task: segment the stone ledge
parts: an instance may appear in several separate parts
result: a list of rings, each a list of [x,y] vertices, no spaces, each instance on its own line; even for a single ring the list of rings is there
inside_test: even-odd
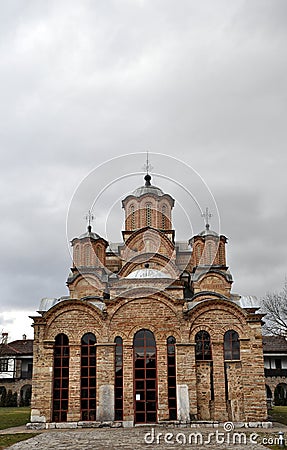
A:
[[[26,425],[26,429],[33,430],[42,430],[46,429],[46,423],[42,422],[34,422],[32,423],[27,423]]]
[[[99,428],[101,423],[102,422],[92,421],[94,422],[86,421],[79,421],[78,423],[78,427],[81,428]]]
[[[78,423],[76,422],[59,422],[55,423],[55,428],[58,429],[74,429],[78,428]]]
[[[266,429],[274,427],[271,421],[262,422],[260,421],[256,422],[251,421],[247,422],[229,422],[207,421],[186,422],[174,421],[163,421],[153,424],[141,424],[136,426],[159,427],[167,427],[174,428],[178,427],[183,428],[224,428],[225,423],[229,423],[233,424],[234,429],[247,428],[261,428]],[[52,423],[37,422],[27,423],[25,428],[32,430],[55,429],[69,429],[92,428],[108,428],[135,427],[133,421],[125,421],[121,422],[117,421],[108,421],[102,422],[96,421],[92,422],[84,421],[79,421],[77,422],[50,422]]]

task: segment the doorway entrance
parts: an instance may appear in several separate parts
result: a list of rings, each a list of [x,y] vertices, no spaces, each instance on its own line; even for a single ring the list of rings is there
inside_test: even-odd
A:
[[[157,420],[157,379],[156,356],[156,344],[154,336],[152,332],[143,328],[135,334],[134,339],[134,395],[135,417],[135,423],[155,423]]]

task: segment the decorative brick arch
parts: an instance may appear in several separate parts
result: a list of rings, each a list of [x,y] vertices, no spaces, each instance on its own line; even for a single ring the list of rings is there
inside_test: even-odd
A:
[[[115,329],[112,333],[109,334],[108,339],[110,343],[114,342],[114,341],[116,337],[120,337],[122,340],[124,345],[126,343],[129,338],[129,337],[128,333],[123,330],[120,331]]]
[[[167,256],[171,258],[175,250],[174,244],[170,240],[164,233],[157,229],[150,227],[145,227],[135,231],[126,241],[125,246],[129,249],[133,249],[134,247],[138,248],[143,243],[145,239],[145,235],[147,234],[153,239],[157,241],[160,240],[160,246],[163,246],[166,251]],[[163,254],[163,249],[159,252]]]
[[[66,300],[52,307],[44,316],[46,320],[46,325],[44,339],[50,340],[54,340],[57,334],[62,333],[66,334],[68,336],[70,343],[80,343],[82,335],[86,333],[89,330],[98,336],[106,336],[106,328],[103,313],[95,306],[90,303],[77,300]]]
[[[171,277],[173,279],[177,279],[179,276],[179,272],[174,262],[167,257],[162,255],[151,253],[141,254],[136,256],[126,263],[120,271],[118,275],[122,277],[127,277],[129,274],[138,269],[143,268],[143,264],[148,261],[152,269],[153,263],[158,271],[164,269],[167,274],[167,277]]]
[[[233,325],[228,325],[222,326],[220,329],[221,334],[222,332],[222,339],[223,339],[226,332],[232,330],[237,332],[240,340],[243,336],[244,331],[242,327],[240,327],[235,323],[231,324]]]
[[[195,342],[195,338],[196,334],[200,331],[207,331],[209,334],[212,341],[212,338],[213,328],[209,326],[211,325],[206,324],[206,325],[201,324],[201,325],[196,326],[190,330],[190,333],[189,338],[191,343],[193,343]]]
[[[215,290],[217,292],[224,292],[226,293],[230,291],[230,288],[231,282],[226,279],[226,274],[221,273],[217,271],[210,270],[209,272],[201,275],[196,282],[196,284],[198,287],[200,291],[211,291]]]
[[[150,300],[154,302],[161,302],[175,314],[179,320],[179,312],[176,307],[176,306],[185,303],[182,301],[180,302],[168,296],[161,292],[158,292],[156,296],[155,295],[152,291],[151,291],[150,295],[143,293],[143,295],[139,297],[135,298],[128,298],[130,299],[119,297],[117,298],[117,302],[116,304],[113,300],[113,304],[116,306],[111,316],[111,320],[110,318],[109,324],[111,324],[113,317],[118,311],[119,309],[123,307],[127,304],[139,300],[139,301],[144,300]]]
[[[151,296],[133,299],[123,299],[119,300],[112,314],[107,326],[110,331],[110,336],[123,335],[123,332],[126,336],[126,343],[132,345],[132,340],[135,332],[142,328],[146,328],[153,332],[156,337],[162,339],[171,335],[175,336],[179,343],[182,334],[181,327],[180,308],[176,309],[176,304],[162,294],[155,297]]]
[[[202,301],[189,311],[190,323],[190,338],[193,333],[194,324],[199,323],[200,327],[204,321],[205,326],[209,323],[210,329],[213,329],[214,338],[220,340],[222,339],[226,330],[235,328],[235,331],[239,330],[240,338],[249,337],[248,333],[245,329],[247,323],[246,318],[246,314],[236,305],[227,300],[214,299],[210,300],[208,299]],[[224,315],[229,317],[227,324],[221,323]],[[231,317],[235,320],[230,321]],[[216,313],[220,313],[219,317]],[[203,320],[204,315],[205,319]]]
[[[83,282],[84,281],[88,281],[88,282],[91,286],[93,290],[93,293],[95,288],[101,291],[102,291],[103,287],[103,285],[102,283],[95,275],[91,274],[79,274],[77,278],[75,280],[73,286],[74,289],[77,289],[79,283]]]

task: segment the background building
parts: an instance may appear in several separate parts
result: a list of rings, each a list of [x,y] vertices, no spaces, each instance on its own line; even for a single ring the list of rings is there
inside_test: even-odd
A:
[[[8,333],[2,333],[2,342],[0,348],[0,396],[1,406],[12,406],[4,404],[7,402],[7,395],[10,390],[15,397],[16,403],[19,405],[26,405],[30,404],[31,397],[32,377],[33,353],[33,340],[29,339],[28,340],[24,334],[22,340],[16,340],[8,343]]]
[[[287,342],[285,337],[281,336],[263,336],[264,367],[266,380],[266,390],[268,406],[277,405],[287,405]]]
[[[200,420],[264,421],[267,417],[261,327],[261,315],[256,312],[258,308],[252,302],[231,293],[232,279],[226,261],[226,237],[211,230],[207,219],[205,229],[185,243],[176,242],[172,222],[173,198],[151,183],[151,177],[147,173],[144,185],[136,189],[122,201],[125,217],[125,228],[122,232],[123,242],[111,245],[88,226],[87,232],[72,240],[73,252],[73,266],[67,281],[70,295],[59,299],[44,299],[41,303],[38,316],[34,316],[34,367],[31,422],[121,421],[126,426],[141,423]]]

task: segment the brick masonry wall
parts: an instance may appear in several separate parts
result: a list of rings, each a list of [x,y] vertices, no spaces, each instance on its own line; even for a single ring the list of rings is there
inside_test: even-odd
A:
[[[124,390],[124,421],[134,421],[133,362],[133,336],[139,329],[148,329],[154,333],[157,349],[158,411],[158,420],[168,420],[166,341],[169,336],[175,336],[176,342],[177,384],[188,386],[188,391],[191,416],[205,419],[228,420],[228,408],[225,401],[225,381],[223,347],[223,335],[229,328],[238,331],[241,341],[241,367],[234,366],[228,374],[233,401],[240,391],[245,402],[233,402],[234,419],[251,420],[266,420],[266,409],[262,349],[259,323],[248,323],[248,316],[231,302],[216,300],[199,304],[189,312],[188,317],[183,312],[183,303],[170,297],[165,293],[159,293],[153,296],[134,299],[119,299],[107,302],[107,313],[103,314],[98,308],[87,302],[77,300],[63,301],[44,314],[44,317],[35,319],[35,335],[34,372],[32,406],[34,416],[44,416],[46,421],[51,421],[53,374],[53,344],[57,333],[64,333],[68,336],[70,344],[70,387],[68,420],[75,421],[80,419],[80,347],[81,337],[89,331],[97,336],[97,408],[101,411],[100,391],[114,385],[114,340],[117,335],[123,338]],[[195,363],[194,343],[195,333],[201,329],[209,331],[212,340],[214,391],[214,403],[210,402],[210,369],[208,365]]]
[[[245,420],[244,409],[244,392],[242,380],[242,366],[241,362],[231,361],[225,363],[226,376],[226,380],[227,384],[226,388],[228,392],[228,419],[237,422]]]
[[[197,400],[197,418],[200,420],[212,420],[210,407],[211,397],[211,392],[210,375],[211,367],[209,361],[198,361],[196,365],[196,378]]]

